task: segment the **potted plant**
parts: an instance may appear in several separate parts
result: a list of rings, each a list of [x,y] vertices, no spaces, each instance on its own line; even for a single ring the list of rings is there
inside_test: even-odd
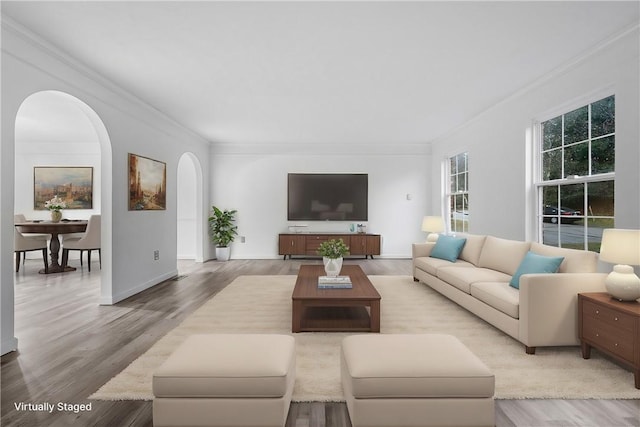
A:
[[[323,256],[323,261],[326,274],[331,277],[337,276],[341,271],[344,255],[349,254],[349,249],[342,239],[331,239],[321,243],[317,251],[319,255]]]
[[[236,210],[222,210],[212,205],[212,214],[208,219],[209,223],[211,240],[216,244],[216,259],[222,261],[227,261],[230,256],[230,251],[229,244],[234,241],[235,237],[237,234],[237,226],[234,225]]]

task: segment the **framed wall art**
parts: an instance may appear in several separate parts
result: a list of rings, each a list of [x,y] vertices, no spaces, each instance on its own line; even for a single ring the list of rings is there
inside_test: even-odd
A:
[[[128,153],[129,177],[129,197],[128,210],[166,210],[166,163],[134,154]]]
[[[34,166],[34,210],[46,210],[45,206],[45,202],[52,199],[56,195],[66,202],[66,209],[93,209],[93,167],[87,167],[65,166],[61,167],[43,166]]]

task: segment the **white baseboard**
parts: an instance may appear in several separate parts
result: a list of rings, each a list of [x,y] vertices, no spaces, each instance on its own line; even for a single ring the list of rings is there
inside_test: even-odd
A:
[[[234,259],[241,260],[261,260],[276,259],[280,259],[283,257],[280,255],[265,255],[245,254],[241,255],[243,256],[234,257],[232,252],[231,257],[233,261]],[[215,260],[215,257],[211,259]]]
[[[100,305],[112,305],[143,291],[163,282],[174,277],[178,275],[177,269],[172,271],[164,274],[146,282],[139,285],[135,287],[119,293],[110,297],[100,297]]]
[[[18,346],[18,339],[15,337],[12,338],[1,342],[0,347],[1,355],[4,355],[10,352],[15,351],[17,350]]]

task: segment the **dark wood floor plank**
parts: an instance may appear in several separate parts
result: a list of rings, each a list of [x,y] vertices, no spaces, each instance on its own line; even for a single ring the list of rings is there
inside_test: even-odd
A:
[[[152,427],[152,403],[147,401],[89,401],[87,397],[150,348],[158,339],[177,326],[188,316],[238,276],[250,274],[273,274],[295,275],[301,264],[321,264],[320,259],[294,259],[290,260],[237,260],[199,264],[187,261],[179,262],[180,280],[169,280],[113,306],[99,306],[100,270],[96,260],[89,274],[86,264],[73,273],[45,275],[36,273],[42,267],[37,260],[28,260],[15,276],[15,321],[20,350],[1,357],[1,426],[92,426],[103,427],[121,426]],[[573,426],[640,427],[640,401],[563,400],[498,400],[496,404],[497,426],[509,427]],[[345,403],[312,402],[291,404],[287,427],[351,427]],[[411,260],[376,259],[372,260],[344,260],[360,265],[367,274],[411,274]],[[14,402],[37,403],[91,403],[93,409],[87,413],[59,412],[49,413],[15,411]]]

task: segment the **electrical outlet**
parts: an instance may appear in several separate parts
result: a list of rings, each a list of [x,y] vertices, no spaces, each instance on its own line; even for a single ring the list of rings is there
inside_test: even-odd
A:
[[[154,260],[159,260],[159,250],[154,250]]]
[[[246,241],[246,240],[245,236],[240,236],[240,243],[245,243]]]

